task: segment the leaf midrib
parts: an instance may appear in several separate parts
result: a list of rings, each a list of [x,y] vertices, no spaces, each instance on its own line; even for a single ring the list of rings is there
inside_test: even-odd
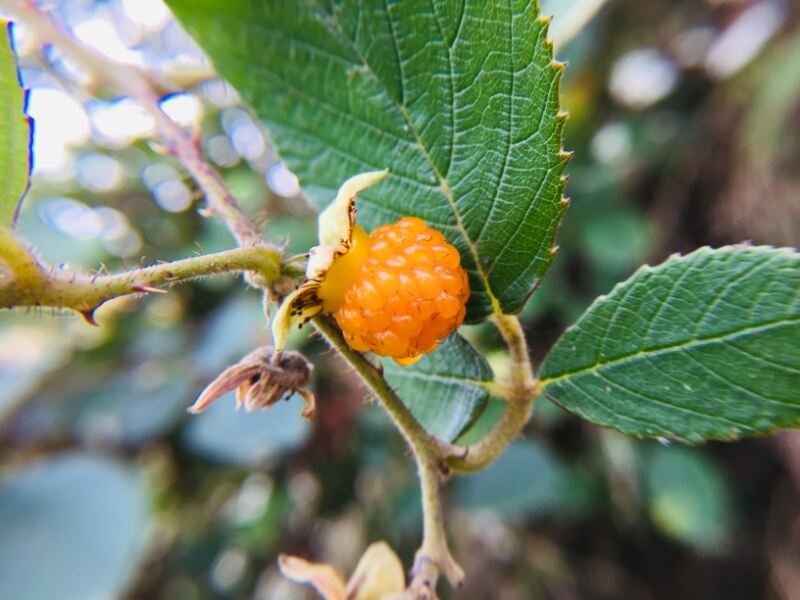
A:
[[[457,206],[452,190],[446,177],[440,172],[414,126],[405,106],[397,102],[362,54],[344,33],[334,14],[326,12],[321,5],[317,3],[321,13],[326,16],[331,25],[331,29],[337,36],[341,42],[349,47],[370,76],[375,80],[391,103],[400,114],[421,154],[430,167],[431,171],[439,182],[439,188],[448,203],[456,221],[456,225],[469,249],[475,265],[475,270],[482,282],[494,313],[502,315],[502,309],[498,299],[492,290],[486,273],[481,262],[477,247],[467,232]],[[452,84],[452,61],[450,45],[443,38],[441,42],[446,46],[451,65],[451,86]],[[393,25],[390,30],[394,45],[396,42]],[[398,56],[398,63],[400,67],[402,87],[402,64]],[[433,7],[434,17],[438,22],[438,18]],[[454,139],[451,143],[451,152],[455,142]],[[387,16],[391,21],[391,15],[387,10]],[[450,106],[454,112],[456,106]],[[455,44],[456,36],[453,41]]]
[[[452,376],[411,370],[401,373],[395,373],[396,377],[435,382],[466,387],[471,387],[487,391],[492,387],[492,382],[478,379]]]
[[[786,325],[800,322],[800,317],[784,318],[757,325],[750,325],[720,334],[710,336],[694,338],[690,340],[640,350],[616,357],[608,361],[598,361],[592,365],[575,370],[562,373],[554,377],[546,377],[541,379],[542,385],[546,386],[603,369],[634,361],[640,357],[675,352],[720,342],[724,343],[731,338],[744,334],[759,333],[782,327]]]

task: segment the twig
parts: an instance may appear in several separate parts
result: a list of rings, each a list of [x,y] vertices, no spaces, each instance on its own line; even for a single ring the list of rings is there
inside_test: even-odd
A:
[[[409,587],[409,595],[413,598],[435,598],[435,588],[440,571],[454,587],[460,586],[464,578],[464,572],[453,557],[448,547],[441,500],[440,487],[441,468],[436,455],[430,445],[426,445],[423,451],[415,451],[420,481],[423,511],[423,541],[415,556],[412,581]]]
[[[432,436],[423,428],[373,365],[366,360],[363,355],[347,345],[340,332],[327,317],[317,316],[312,320],[314,325],[330,345],[335,348],[360,376],[389,415],[413,452],[419,472],[424,520],[423,527],[423,542],[416,556],[414,568],[414,579],[409,589],[413,593],[412,598],[431,598],[440,571],[453,586],[459,586],[463,580],[463,572],[451,555],[446,539],[439,489],[441,467],[439,458],[445,451],[445,445]]]
[[[161,291],[159,287],[214,274],[237,272],[249,272],[256,276],[260,287],[267,287],[280,273],[281,253],[276,249],[266,245],[235,249],[176,261],[116,274],[91,276],[44,267],[10,230],[0,227],[0,265],[4,265],[0,282],[0,309],[24,306],[44,306],[79,311],[90,323],[95,309],[106,301],[123,295]]]
[[[25,24],[33,35],[41,41],[52,43],[69,55],[110,88],[137,101],[152,116],[166,149],[185,167],[204,193],[207,201],[207,211],[221,217],[240,246],[250,246],[262,244],[261,232],[241,209],[219,174],[202,156],[196,140],[176,123],[162,110],[157,82],[152,81],[146,72],[134,66],[113,62],[101,54],[82,44],[59,27],[48,14],[44,12],[31,0],[0,0],[0,7],[6,10],[17,20]]]
[[[415,560],[414,579],[409,589],[413,598],[431,598],[439,572],[443,573],[454,586],[463,581],[463,573],[452,557],[446,541],[439,490],[439,479],[442,473],[478,471],[495,461],[519,435],[530,418],[535,400],[541,394],[534,379],[526,342],[519,320],[514,316],[499,314],[492,318],[509,347],[512,363],[510,382],[497,388],[504,392],[507,407],[501,419],[486,436],[473,445],[463,446],[447,444],[431,435],[425,430],[376,369],[358,352],[348,346],[337,329],[326,317],[320,316],[313,319],[314,326],[357,372],[390,416],[410,446],[417,462],[422,489],[424,524],[423,542]]]
[[[521,433],[531,416],[535,400],[541,393],[534,378],[523,330],[517,317],[509,315],[499,314],[494,316],[493,320],[508,346],[511,356],[511,366],[510,382],[507,388],[506,409],[498,423],[480,440],[474,444],[464,447],[455,446],[450,448],[445,459],[448,466],[455,472],[471,472],[479,470],[494,462]]]

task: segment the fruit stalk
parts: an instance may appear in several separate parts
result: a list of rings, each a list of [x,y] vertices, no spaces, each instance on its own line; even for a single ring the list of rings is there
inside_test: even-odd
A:
[[[506,342],[511,356],[511,369],[509,385],[505,389],[506,410],[498,423],[480,441],[465,447],[453,446],[447,450],[447,454],[444,458],[448,467],[455,472],[465,473],[477,471],[494,462],[519,435],[531,416],[535,400],[541,394],[540,387],[534,377],[524,333],[517,317],[512,315],[495,314],[492,319]]]
[[[423,542],[416,556],[414,568],[414,579],[409,589],[420,597],[426,597],[423,592],[434,590],[439,573],[444,574],[452,585],[459,586],[463,579],[463,572],[451,555],[446,539],[440,494],[440,477],[442,469],[440,458],[446,451],[447,445],[430,435],[419,423],[385,380],[380,372],[361,354],[348,345],[339,330],[328,317],[320,315],[311,320],[313,324],[331,346],[337,350],[361,378],[388,413],[410,447],[417,463],[421,486],[423,514]]]

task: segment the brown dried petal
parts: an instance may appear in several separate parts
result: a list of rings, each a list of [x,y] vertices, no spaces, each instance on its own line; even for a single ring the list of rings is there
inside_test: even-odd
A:
[[[386,542],[376,542],[367,549],[346,586],[341,576],[332,566],[322,563],[313,563],[298,557],[281,555],[278,560],[279,569],[284,576],[296,582],[313,586],[324,600],[400,600],[404,598],[405,577],[401,561]]]
[[[298,393],[304,398],[305,404],[302,415],[307,418],[313,417],[315,406],[313,394],[304,388],[308,385],[312,370],[310,363],[299,353],[291,351],[276,353],[272,347],[261,347],[244,357],[241,361],[225,370],[212,383],[208,385],[189,409],[193,413],[201,412],[217,399],[233,390],[237,390],[237,408],[244,406],[245,410],[250,411],[268,407],[293,393]]]
[[[326,564],[312,563],[301,558],[287,555],[280,555],[278,561],[279,569],[284,576],[298,583],[312,585],[324,600],[346,600],[345,584],[342,578],[332,566]]]

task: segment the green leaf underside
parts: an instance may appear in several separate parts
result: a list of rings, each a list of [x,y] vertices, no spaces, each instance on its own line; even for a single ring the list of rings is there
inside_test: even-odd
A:
[[[418,420],[428,432],[447,441],[453,441],[465,428],[469,426],[484,408],[489,395],[481,383],[493,380],[493,373],[488,364],[462,336],[453,333],[433,352],[424,356],[412,366],[403,367],[390,360],[384,360],[384,376]]]
[[[708,439],[734,439],[741,436],[765,434],[777,428],[800,427],[800,254],[788,249],[727,247],[715,250],[704,248],[684,257],[675,256],[655,268],[644,267],[605,297],[599,298],[579,321],[562,336],[543,363],[541,376],[546,395],[566,408],[591,421],[639,437],[664,437],[696,442]]]
[[[25,93],[19,84],[16,60],[10,39],[11,31],[8,25],[0,43],[0,226],[12,226],[17,207],[28,186],[30,167],[30,121],[24,113],[25,101]]]
[[[496,311],[511,313],[520,310],[553,258],[553,238],[564,207],[562,171],[567,157],[560,151],[564,116],[559,116],[558,85],[562,66],[553,63],[551,44],[546,41],[547,23],[532,0],[440,2],[428,0],[381,1],[251,0],[223,3],[213,0],[167,0],[177,16],[208,53],[217,68],[267,124],[275,144],[317,208],[328,204],[342,181],[359,172],[388,168],[391,177],[359,198],[359,222],[368,229],[406,215],[419,216],[438,229],[459,249],[472,289],[467,319],[473,323]]]

